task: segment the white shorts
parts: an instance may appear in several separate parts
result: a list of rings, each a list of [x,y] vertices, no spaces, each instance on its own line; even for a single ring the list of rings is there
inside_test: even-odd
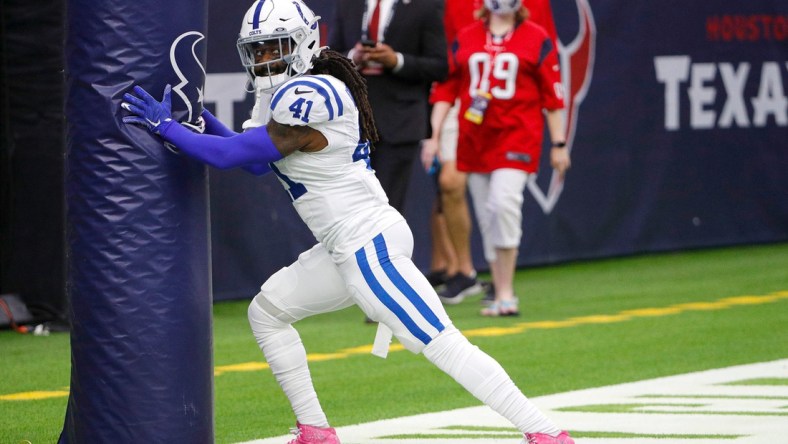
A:
[[[522,235],[522,207],[524,199],[524,190],[527,183],[529,174],[524,171],[516,169],[498,169],[489,174],[470,173],[468,177],[468,187],[482,237],[485,258],[488,263],[496,260],[496,248],[515,248],[519,247]]]
[[[386,325],[407,349],[415,353],[419,352],[439,333],[452,324],[434,289],[411,260],[413,237],[407,223],[403,221],[388,228],[356,252],[354,256],[340,264],[335,264],[326,249],[320,244],[301,254],[294,263],[271,276],[261,288],[265,304],[271,303],[276,309],[272,314],[281,320],[290,323],[316,314],[334,311],[357,304],[369,318]]]
[[[459,101],[458,99],[450,109],[444,121],[441,131],[440,145],[441,155],[442,162],[451,162],[456,161],[457,145],[459,130],[459,124],[458,120],[459,116]]]

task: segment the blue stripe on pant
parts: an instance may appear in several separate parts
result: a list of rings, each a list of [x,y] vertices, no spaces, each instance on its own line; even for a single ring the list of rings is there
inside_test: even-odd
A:
[[[384,272],[394,285],[408,300],[425,319],[439,332],[446,329],[435,314],[395,267],[390,259],[385,241],[381,233],[374,238],[374,244],[379,262]],[[430,336],[416,324],[403,307],[396,302],[380,283],[371,268],[365,251],[362,247],[355,254],[358,265],[367,284],[376,296],[388,309],[394,313],[397,317],[414,336],[426,345],[431,341]]]

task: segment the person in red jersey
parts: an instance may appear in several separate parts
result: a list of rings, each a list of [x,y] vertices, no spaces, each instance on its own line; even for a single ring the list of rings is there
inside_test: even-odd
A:
[[[438,291],[443,302],[447,304],[459,304],[466,297],[481,291],[482,287],[477,279],[471,253],[470,240],[472,225],[466,197],[467,173],[457,170],[456,159],[459,103],[444,111],[439,105],[431,117],[432,137],[423,144],[422,162],[426,170],[435,171],[434,160],[436,153],[439,159],[438,180],[439,198],[431,216],[432,238],[432,258],[429,277],[432,283],[439,286]],[[444,18],[444,27],[450,51],[459,31],[477,20],[476,14],[483,6],[483,0],[454,0],[447,3]],[[528,20],[543,27],[555,44],[558,39],[549,0],[525,0],[524,5],[530,12]],[[494,302],[495,286],[487,284],[487,294],[481,303],[488,304]],[[433,95],[431,103],[437,101]]]
[[[563,99],[558,62],[554,41],[546,30],[528,19],[529,11],[517,0],[485,0],[485,5],[479,12],[480,20],[462,29],[452,46],[452,70],[447,81],[434,87],[432,123],[434,128],[442,125],[455,99],[460,98],[459,129],[456,164],[459,171],[469,173],[468,182],[483,240],[485,258],[490,266],[496,299],[481,312],[485,315],[515,315],[519,313],[512,283],[521,236],[523,192],[529,176],[537,172],[541,156],[544,125],[546,121],[553,146],[549,152],[551,164],[562,176],[570,166],[570,157],[565,147],[562,111]],[[433,136],[432,143],[425,143],[425,152],[437,151],[437,142]]]

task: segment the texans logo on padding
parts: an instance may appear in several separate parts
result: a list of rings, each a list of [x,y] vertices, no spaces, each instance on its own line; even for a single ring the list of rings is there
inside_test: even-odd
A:
[[[562,80],[563,88],[566,93],[564,98],[565,106],[566,141],[568,151],[572,151],[580,105],[585,97],[591,81],[595,55],[596,29],[593,16],[587,0],[575,0],[577,5],[580,18],[580,28],[576,37],[566,46],[559,39],[558,46],[558,52],[562,73]],[[554,207],[563,189],[564,183],[559,178],[557,173],[553,171],[550,177],[549,185],[546,195],[534,180],[528,181],[528,189],[539,204],[545,214],[549,214]]]
[[[172,91],[181,99],[187,111],[185,117],[176,116],[178,121],[194,122],[202,111],[203,95],[205,75],[205,69],[196,53],[196,45],[206,37],[202,33],[195,31],[189,31],[178,36],[171,45],[169,54],[171,65],[179,80],[177,84],[173,85]],[[175,97],[173,97],[173,110],[184,109],[176,104]]]

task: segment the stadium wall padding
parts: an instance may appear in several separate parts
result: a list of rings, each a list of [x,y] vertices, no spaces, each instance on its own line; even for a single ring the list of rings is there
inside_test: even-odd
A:
[[[173,115],[178,120],[194,120],[202,110],[203,68],[206,56],[207,1],[174,1],[68,0],[66,11],[66,189],[69,316],[71,320],[71,376],[70,393],[61,443],[111,442],[118,443],[213,443],[212,315],[207,176],[205,167],[166,150],[159,139],[143,128],[123,124],[122,95],[138,84],[159,98],[166,84],[173,84]]]
[[[545,156],[539,177],[529,185],[524,206],[524,236],[517,264],[527,266],[606,257],[752,243],[788,241],[788,160],[786,98],[788,83],[788,3],[773,0],[687,2],[682,0],[552,0],[567,100],[568,137],[573,166],[563,184],[553,177]],[[251,298],[265,279],[316,242],[292,209],[285,192],[274,177],[256,178],[239,171],[212,171],[211,175],[214,290],[216,299]],[[227,123],[239,129],[252,107],[252,98],[243,92],[244,79],[234,48],[240,18],[248,5],[212,2],[206,105]],[[416,166],[413,172],[405,215],[414,232],[416,264],[425,272],[429,264],[430,240],[428,215],[435,192],[430,178]],[[330,25],[333,1],[308,2],[321,17],[324,33]],[[486,269],[477,230],[471,238],[475,263],[479,270]]]

